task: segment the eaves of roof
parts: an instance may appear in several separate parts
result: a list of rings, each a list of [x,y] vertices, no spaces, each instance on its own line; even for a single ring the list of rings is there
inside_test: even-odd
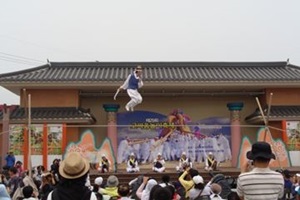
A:
[[[91,114],[89,110],[87,109],[72,107],[33,107],[35,108],[31,108],[31,122],[34,123],[63,123],[86,124],[92,124],[96,122],[96,121],[95,117]],[[10,114],[10,123],[13,124],[25,123],[28,122],[28,112],[26,108],[22,107],[17,107],[17,108],[13,110]],[[0,116],[3,117],[3,114],[1,110],[0,112]]]
[[[137,64],[142,64],[144,69],[143,76],[143,80],[147,81],[147,84],[154,85],[163,83],[166,84],[172,84],[176,83],[190,85],[201,84],[236,84],[237,82],[247,84],[251,83],[256,84],[274,83],[279,82],[290,84],[300,84],[300,68],[296,66],[288,64],[285,62],[51,62],[51,63],[38,67],[20,71],[0,75],[0,85],[17,84],[40,84],[49,85],[53,84],[60,85],[76,84],[81,85],[118,84],[127,78]]]
[[[271,121],[279,121],[286,120],[295,121],[293,120],[299,121],[300,119],[300,105],[296,105],[290,106],[291,105],[287,106],[271,106],[268,120]],[[247,123],[254,124],[263,124],[264,122],[263,118],[259,109],[257,108],[254,112],[245,118],[245,120]],[[267,119],[268,115],[267,117],[268,110],[268,106],[265,106],[263,110],[264,114]]]

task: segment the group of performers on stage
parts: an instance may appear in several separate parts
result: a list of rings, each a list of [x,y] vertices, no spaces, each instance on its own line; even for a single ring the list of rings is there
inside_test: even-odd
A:
[[[130,173],[139,172],[140,170],[139,166],[138,165],[138,161],[134,153],[131,153],[127,162],[126,172]],[[152,170],[159,173],[165,172],[166,167],[165,166],[165,161],[160,152],[158,154],[156,159],[154,159]],[[175,167],[177,172],[181,172],[185,170],[185,169],[189,167],[192,168],[192,163],[190,159],[187,156],[185,152],[183,152],[180,159],[179,160],[179,165]],[[209,152],[205,161],[205,170],[210,171],[216,171],[217,169],[218,163],[214,156],[212,152]],[[99,166],[98,171],[102,173],[106,173],[110,171],[111,165],[111,163],[103,153]]]

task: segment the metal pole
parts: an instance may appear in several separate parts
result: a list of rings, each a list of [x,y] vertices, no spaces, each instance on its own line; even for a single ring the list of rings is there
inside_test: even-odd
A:
[[[28,166],[29,172],[29,176],[30,178],[32,174],[32,170],[31,155],[31,96],[32,95],[28,94]]]

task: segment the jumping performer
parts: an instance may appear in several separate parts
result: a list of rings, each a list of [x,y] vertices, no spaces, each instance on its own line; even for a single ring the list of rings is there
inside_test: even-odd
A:
[[[142,72],[142,66],[140,65],[138,65],[132,74],[129,75],[123,85],[119,87],[119,88],[116,94],[121,90],[127,90],[128,95],[132,99],[126,104],[125,109],[128,111],[134,111],[134,107],[142,102],[142,97],[138,91],[138,89],[142,87],[143,86],[143,82],[141,78]],[[116,95],[115,96],[116,98]]]

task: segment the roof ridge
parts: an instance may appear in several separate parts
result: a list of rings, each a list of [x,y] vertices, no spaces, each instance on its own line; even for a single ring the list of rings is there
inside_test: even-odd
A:
[[[0,78],[7,76],[11,76],[20,74],[21,73],[27,73],[29,72],[38,70],[43,69],[51,66],[48,65],[50,64],[46,64],[36,67],[26,69],[17,71],[11,72],[0,74]]]
[[[253,67],[257,66],[266,65],[273,67],[274,67],[275,64],[277,68],[278,66],[282,67],[286,67],[286,61],[263,61],[259,62],[259,61],[252,62],[248,61],[139,61],[106,61],[102,62],[97,61],[93,62],[50,62],[50,66],[53,67],[96,67],[94,66],[101,67],[134,67],[137,65],[145,65],[148,67],[157,67],[154,65],[168,65],[176,67],[177,66],[184,65],[193,66],[193,65],[201,67],[205,66],[228,67]],[[83,66],[85,65],[91,65],[89,66]]]

